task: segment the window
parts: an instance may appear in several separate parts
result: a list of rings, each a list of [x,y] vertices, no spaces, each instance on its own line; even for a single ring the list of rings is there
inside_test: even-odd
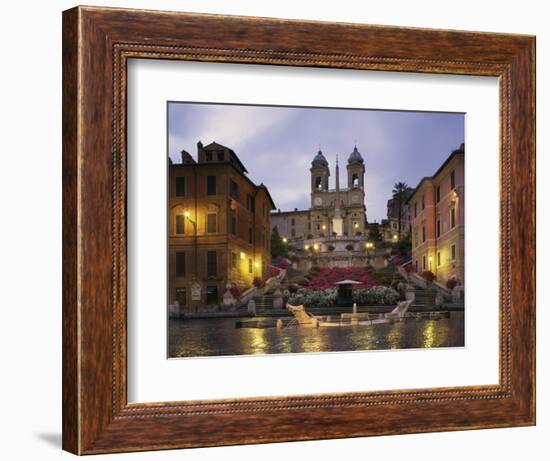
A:
[[[237,254],[235,252],[231,252],[231,267],[232,269],[236,269],[237,267]]]
[[[206,301],[207,305],[213,305],[218,304],[218,290],[217,286],[207,286],[206,291]]]
[[[295,226],[295,218],[292,218],[291,221],[291,225],[294,226]]]
[[[354,188],[359,187],[359,178],[357,174],[355,172],[352,176],[352,187]]]
[[[185,234],[185,217],[183,214],[179,214],[177,215],[176,216],[176,234],[181,235]]]
[[[441,194],[441,190],[440,186],[437,186],[436,191],[436,203],[438,203],[440,202]]]
[[[291,229],[291,237],[295,237],[295,229]]]
[[[225,157],[224,159],[224,152],[222,151],[218,151],[217,153],[217,157],[218,161],[224,161]]]
[[[451,190],[455,189],[455,171],[453,170],[450,175],[451,186]]]
[[[207,274],[209,277],[212,276],[216,276],[217,274],[217,256],[216,251],[207,251]]]
[[[397,229],[397,224],[396,223],[392,223],[392,227],[393,229]]]
[[[230,230],[231,234],[236,235],[237,233],[237,220],[235,215],[232,215],[231,218],[231,228]]]
[[[424,270],[426,270],[426,255],[423,255],[422,262],[423,271]]]
[[[418,228],[419,227],[415,226],[414,235],[413,246],[417,246],[418,244]]]
[[[426,240],[426,226],[424,222],[422,225],[422,242],[425,242]]]
[[[454,228],[456,224],[456,219],[455,208],[453,205],[450,210],[450,227],[453,228]]]
[[[441,253],[439,252],[437,252],[437,266],[440,266],[441,264]]]
[[[439,216],[436,223],[436,233],[437,237],[440,237],[441,233],[441,222],[439,218]]]
[[[208,161],[212,161],[212,152],[208,151],[206,153],[206,160]]]
[[[207,195],[216,195],[217,191],[216,176],[207,176]]]
[[[253,242],[253,230],[252,226],[249,226],[248,233],[248,241],[251,245]]]
[[[255,205],[254,198],[251,194],[247,195],[247,209],[253,213],[255,212]]]
[[[426,196],[422,195],[421,200],[421,209],[424,210],[425,208],[425,197]]]
[[[217,232],[217,213],[207,213],[207,233],[213,233]]]
[[[185,196],[185,177],[176,177],[175,180],[175,194],[177,197],[181,197]]]
[[[248,269],[250,274],[254,273],[253,272],[253,263],[252,259],[249,259],[248,262]]]
[[[322,190],[322,178],[320,177],[316,177],[315,182],[315,189],[318,190]]]
[[[230,196],[236,200],[238,200],[238,185],[235,181],[231,180],[230,181]]]
[[[184,306],[188,303],[186,303],[187,299],[186,292],[186,288],[176,288],[175,291],[175,302],[177,302],[180,306]]]
[[[185,253],[183,252],[176,252],[175,255],[175,272],[177,277],[180,277],[185,276],[186,272],[186,264]]]
[[[414,216],[416,219],[417,215],[417,204],[415,201],[414,206]]]
[[[415,260],[415,272],[418,272],[418,260]]]
[[[456,244],[452,244],[451,247],[451,260],[454,261],[456,260]]]

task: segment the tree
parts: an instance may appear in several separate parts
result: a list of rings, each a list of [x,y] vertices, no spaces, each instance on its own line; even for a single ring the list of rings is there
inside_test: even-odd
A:
[[[287,245],[283,241],[279,233],[277,226],[275,226],[272,231],[271,236],[271,254],[273,259],[281,256],[286,258],[288,254]]]
[[[403,205],[406,199],[406,194],[408,189],[408,185],[404,182],[400,181],[395,184],[392,192],[394,200],[398,208],[397,212],[398,216],[398,240],[401,240],[401,222],[403,217],[402,212]]]
[[[411,253],[412,247],[410,236],[410,234],[407,234],[404,238],[397,243],[396,248],[398,249],[400,256],[405,257],[409,257]]]
[[[379,229],[379,224],[377,223],[372,223],[374,224],[370,224],[370,227],[368,235],[368,241],[373,243],[377,243],[383,241],[383,237]]]

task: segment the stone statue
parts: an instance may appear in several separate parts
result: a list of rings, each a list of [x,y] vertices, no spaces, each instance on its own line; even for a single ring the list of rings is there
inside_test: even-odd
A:
[[[223,296],[223,306],[229,309],[230,310],[234,310],[236,306],[236,300],[232,293],[231,292],[231,284],[227,283],[229,284],[226,284],[226,291]]]
[[[273,294],[273,305],[274,309],[282,309],[284,304],[283,297],[283,295],[280,289],[280,285],[277,285],[275,290]]]
[[[437,308],[441,308],[443,305],[444,301],[444,297],[442,292],[438,290],[435,297],[435,305]]]
[[[250,299],[247,306],[248,313],[251,315],[256,316],[256,305],[254,299]]]
[[[460,303],[462,299],[463,295],[463,287],[460,285],[458,285],[454,287],[452,291],[452,299],[453,303]]]

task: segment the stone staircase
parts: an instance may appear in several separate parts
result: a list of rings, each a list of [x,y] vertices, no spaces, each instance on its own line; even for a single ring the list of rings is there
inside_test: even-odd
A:
[[[435,300],[437,292],[436,288],[427,287],[429,288],[423,288],[416,286],[414,288],[415,299],[411,307],[420,310],[424,309],[429,310],[433,310],[435,307]]]
[[[259,311],[271,309],[273,309],[273,295],[269,294],[264,294],[266,295],[255,297],[254,299],[256,306],[256,310]]]

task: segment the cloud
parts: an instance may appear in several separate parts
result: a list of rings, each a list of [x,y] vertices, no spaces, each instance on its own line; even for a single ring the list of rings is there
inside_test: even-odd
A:
[[[196,157],[196,144],[199,139],[205,144],[216,141],[233,149],[246,166],[250,177],[256,183],[263,183],[268,187],[277,207],[282,210],[303,209],[309,207],[310,195],[310,165],[320,145],[331,169],[330,188],[335,187],[334,168],[337,153],[340,161],[340,187],[347,187],[346,161],[356,143],[363,156],[366,168],[366,196],[368,221],[381,220],[386,216],[386,203],[396,182],[403,181],[414,187],[423,176],[432,175],[453,150],[464,140],[464,115],[460,114],[366,110],[223,105],[188,103],[171,103],[169,109],[169,153],[173,160],[179,161],[179,151],[184,148]]]

